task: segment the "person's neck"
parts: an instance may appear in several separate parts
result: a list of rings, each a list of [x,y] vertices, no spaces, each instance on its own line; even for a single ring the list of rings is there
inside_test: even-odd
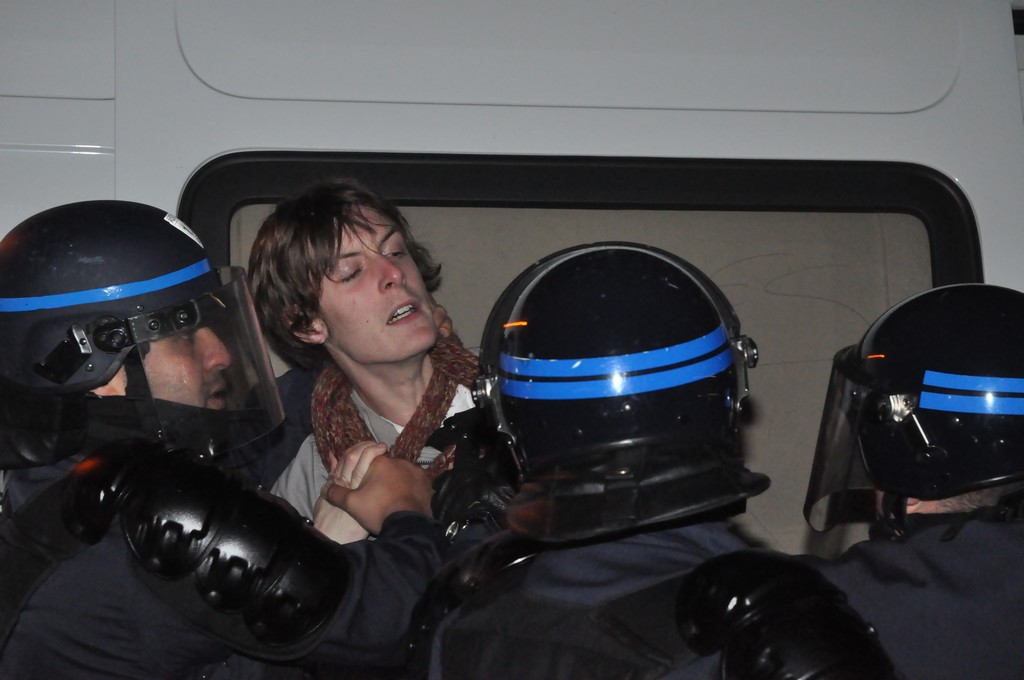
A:
[[[425,354],[407,362],[372,365],[341,366],[352,387],[367,406],[376,413],[390,421],[404,427],[412,417],[419,405],[425,393],[433,372],[433,366],[430,357]]]

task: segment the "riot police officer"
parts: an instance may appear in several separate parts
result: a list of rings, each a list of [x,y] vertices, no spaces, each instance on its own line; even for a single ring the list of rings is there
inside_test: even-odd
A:
[[[756,366],[757,350],[721,290],[695,266],[669,253],[635,243],[601,243],[570,248],[539,261],[508,286],[491,313],[482,342],[481,375],[475,396],[510,441],[525,481],[505,513],[511,531],[495,536],[443,570],[421,611],[426,632],[441,618],[431,649],[429,677],[602,678],[661,678],[700,677],[827,680],[879,680],[895,676],[873,629],[846,602],[843,594],[812,568],[779,555],[749,550],[723,520],[744,510],[746,499],[766,490],[769,479],[744,467],[739,438],[741,408],[748,393],[747,370]],[[413,664],[427,656],[420,642]]]
[[[931,289],[896,304],[872,324],[859,342],[840,351],[835,358],[805,505],[805,515],[812,528],[825,529],[840,522],[874,520],[870,540],[858,544],[834,561],[806,559],[849,596],[849,602],[878,629],[879,636],[898,668],[910,678],[1016,679],[1024,665],[1024,653],[1019,645],[1024,592],[1015,568],[1024,556],[1024,523],[1020,522],[1021,482],[1024,478],[1024,363],[1019,341],[1024,328],[1024,293],[1002,287],[982,284],[960,284]]]
[[[739,443],[740,411],[748,392],[747,370],[756,364],[757,351],[724,295],[704,273],[675,255],[636,243],[599,243],[562,250],[529,268],[508,286],[492,310],[481,344],[481,374],[475,396],[511,443],[523,477],[522,487],[505,512],[510,531],[496,536],[445,569],[426,602],[423,627],[457,606],[435,635],[431,677],[657,677],[676,667],[700,661],[675,630],[674,595],[685,572],[708,558],[748,547],[728,530],[722,520],[745,509],[745,500],[767,489],[769,479],[743,466]],[[420,642],[418,660],[427,656]]]
[[[1018,345],[1024,317],[1024,293],[986,284],[958,284],[924,291],[895,305],[870,325],[861,340],[835,354],[804,510],[808,523],[818,531],[851,520],[872,522],[870,537],[832,561],[801,555],[800,564],[812,567],[845,596],[846,603],[877,630],[878,640],[904,678],[935,680],[967,678],[999,680],[1019,677],[1024,655],[1016,641],[1022,632],[1017,613],[1024,607],[1024,592],[1015,568],[1024,556],[1024,523],[1020,522],[1024,463],[1024,408],[1024,361]],[[732,617],[719,597],[721,620]]]
[[[399,652],[404,624],[431,571],[439,565],[444,539],[429,514],[430,487],[416,467],[403,461],[375,460],[358,491],[360,518],[379,538],[343,548],[325,539],[295,512],[225,466],[258,466],[260,461],[230,460],[230,451],[278,423],[282,411],[242,271],[214,269],[196,235],[177,218],[150,206],[123,201],[87,201],[46,210],[15,227],[0,243],[0,383],[4,392],[0,426],[0,467],[8,470],[4,518],[0,525],[0,632],[5,643],[0,659],[2,677],[180,678],[213,673],[252,674],[237,655],[233,667],[221,666],[233,652],[275,660],[306,658],[343,663],[388,663]]]

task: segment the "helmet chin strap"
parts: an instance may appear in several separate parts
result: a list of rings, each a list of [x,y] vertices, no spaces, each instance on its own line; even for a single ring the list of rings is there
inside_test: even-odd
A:
[[[881,510],[880,517],[869,527],[869,539],[898,539],[906,533],[907,527],[907,498],[890,492],[883,492],[881,503]]]
[[[126,378],[125,395],[128,400],[149,400],[151,394],[142,361],[141,348],[136,347],[128,353],[123,363]]]
[[[162,430],[160,420],[153,405],[150,387],[143,365],[141,348],[136,346],[134,350],[128,353],[123,364],[126,376],[125,399],[136,404],[136,409],[141,419],[140,429],[155,439],[160,439]]]

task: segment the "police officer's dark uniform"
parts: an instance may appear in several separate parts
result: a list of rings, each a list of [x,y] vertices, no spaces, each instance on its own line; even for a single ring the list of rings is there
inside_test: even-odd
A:
[[[225,474],[207,458],[261,478],[263,461],[215,456],[231,446],[266,431],[281,419],[281,407],[241,271],[215,272],[196,236],[175,218],[148,206],[118,200],[70,204],[41,213],[16,227],[0,243],[0,367],[4,396],[0,466],[9,470],[0,535],[0,630],[6,638],[0,658],[0,678],[122,678],[251,677],[258,666],[237,655],[224,665],[232,651],[273,660],[307,659],[334,663],[395,663],[402,655],[402,630],[429,574],[439,565],[446,542],[432,519],[412,512],[389,516],[377,541],[341,548],[316,533],[296,513],[237,476]],[[225,408],[197,407],[155,397],[143,356],[157,341],[189,342],[202,329],[213,330],[232,356],[218,395]],[[125,396],[93,397],[88,392],[108,382],[124,366],[128,377]]]
[[[936,288],[914,296],[894,306],[871,325],[860,342],[836,354],[804,513],[812,527],[823,530],[839,522],[873,519],[877,489],[883,492],[883,518],[873,527],[872,540],[858,544],[834,561],[806,559],[848,595],[849,602],[878,628],[879,637],[900,670],[910,679],[934,680],[969,678],[980,680],[1019,678],[1024,667],[1024,648],[1018,642],[1023,634],[1024,584],[1016,572],[1024,556],[1024,529],[1014,488],[1024,476],[1024,358],[1019,340],[1024,334],[1024,293],[992,285],[966,284]],[[987,489],[991,495],[973,510],[907,514],[907,499],[936,500]]]
[[[933,289],[900,302],[872,324],[860,342],[836,354],[804,512],[812,528],[825,529],[840,522],[877,519],[871,537],[832,561],[802,555],[796,558],[838,590],[854,613],[870,623],[901,679],[924,680],[971,678],[1001,680],[1019,677],[1024,664],[1019,613],[1024,607],[1024,587],[1015,572],[1024,555],[1020,483],[1024,476],[1024,407],[1024,360],[1018,340],[1024,330],[1024,293],[988,285],[964,284]],[[728,677],[729,650],[721,657],[707,640],[717,640],[720,647],[728,636],[706,633],[728,629],[738,602],[759,588],[794,596],[794,588],[730,578],[722,560],[737,560],[736,574],[766,558],[743,551],[712,559],[683,581],[690,600],[676,611],[690,648],[709,654],[703,663],[677,668],[664,678]],[[788,649],[786,640],[778,640],[780,624],[793,620],[771,597],[764,597],[764,639],[752,647],[762,651]],[[907,513],[909,499],[967,503],[957,511]],[[960,496],[971,491],[984,495],[971,500]],[[806,626],[801,635],[813,635],[818,628]],[[832,650],[832,641],[825,639],[819,649]],[[738,677],[774,677],[749,673]]]
[[[482,342],[480,383],[476,395],[511,441],[526,480],[508,508],[509,533],[497,535],[444,569],[430,592],[422,619],[428,622],[453,609],[434,634],[429,667],[430,678],[673,678],[683,668],[696,676],[717,673],[716,659],[705,655],[724,647],[732,663],[729,677],[888,678],[891,666],[867,625],[843,603],[841,594],[811,570],[771,555],[749,553],[721,519],[744,510],[745,499],[766,490],[768,479],[743,467],[738,438],[740,404],[747,395],[746,371],[756,363],[756,350],[721,291],[699,270],[674,255],[638,244],[604,243],[567,249],[542,260],[511,283],[492,311]],[[711,558],[716,567],[710,574],[690,571]],[[807,636],[798,625],[813,620],[819,633]],[[773,660],[767,671],[759,659]]]
[[[745,470],[735,448],[736,420],[754,350],[723,296],[701,273],[669,254],[630,244],[599,244],[556,253],[530,268],[510,284],[491,312],[481,345],[481,377],[475,396],[493,416],[499,430],[510,438],[526,482],[506,516],[514,531],[499,535],[445,570],[425,606],[428,621],[461,602],[457,615],[446,619],[434,640],[432,676],[457,677],[631,677],[629,671],[662,667],[687,652],[680,638],[636,649],[644,621],[630,594],[712,556],[744,547],[743,542],[723,532],[685,526],[641,534],[636,527],[683,521],[700,512],[728,514],[742,509],[743,499],[766,489],[768,479]],[[420,640],[418,659],[423,664],[430,643]]]

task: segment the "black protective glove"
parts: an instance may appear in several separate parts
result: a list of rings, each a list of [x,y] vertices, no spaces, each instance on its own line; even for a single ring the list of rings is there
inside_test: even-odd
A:
[[[477,407],[455,415],[445,420],[441,427],[428,438],[426,444],[442,451],[455,446],[453,469],[440,474],[433,484],[434,491],[431,503],[434,517],[445,528],[448,539],[453,539],[460,530],[475,522],[483,523],[493,532],[504,528],[504,513],[510,499],[515,495],[515,476],[511,454],[499,444],[494,434],[485,427],[482,411]]]

